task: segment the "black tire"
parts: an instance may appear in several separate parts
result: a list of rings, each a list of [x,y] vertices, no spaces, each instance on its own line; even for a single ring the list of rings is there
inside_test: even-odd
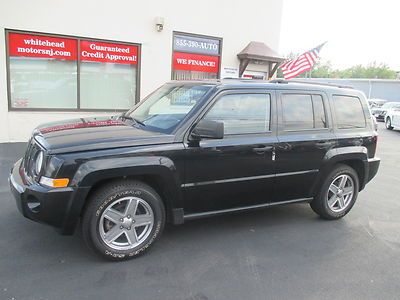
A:
[[[93,192],[88,200],[88,204],[83,215],[82,226],[83,237],[88,247],[98,254],[107,259],[116,261],[130,259],[138,256],[143,253],[161,236],[165,223],[165,209],[162,201],[160,197],[154,189],[148,185],[142,182],[134,180],[117,180],[109,183]],[[100,235],[100,221],[104,211],[112,205],[116,200],[131,197],[139,198],[151,208],[154,222],[151,229],[147,229],[150,233],[140,244],[133,248],[129,249],[115,249],[106,244]]]
[[[329,220],[334,220],[339,219],[343,217],[350,211],[354,204],[357,198],[359,189],[359,180],[358,175],[354,169],[347,165],[343,164],[338,164],[329,174],[325,179],[317,195],[310,204],[310,205],[314,212],[318,214],[321,218]],[[339,212],[336,212],[331,209],[328,204],[328,195],[330,186],[336,179],[342,175],[346,175],[352,178],[354,189],[353,194],[351,199],[344,210]]]
[[[393,130],[394,127],[391,125],[391,120],[389,116],[386,120],[385,124],[386,128],[386,129],[391,130]]]

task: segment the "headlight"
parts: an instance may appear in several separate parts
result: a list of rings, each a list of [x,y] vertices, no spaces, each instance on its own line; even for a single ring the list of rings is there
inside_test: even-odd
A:
[[[44,160],[44,153],[43,151],[39,151],[36,156],[34,166],[35,174],[38,175],[39,175],[42,169]]]

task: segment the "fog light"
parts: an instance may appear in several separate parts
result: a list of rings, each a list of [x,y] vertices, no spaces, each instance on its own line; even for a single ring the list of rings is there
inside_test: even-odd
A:
[[[29,210],[34,213],[38,213],[40,212],[41,204],[39,200],[35,197],[31,195],[29,195],[27,199],[27,205]]]
[[[57,188],[67,187],[69,183],[69,179],[67,178],[59,178],[55,179],[42,176],[40,179],[40,184],[50,187]]]

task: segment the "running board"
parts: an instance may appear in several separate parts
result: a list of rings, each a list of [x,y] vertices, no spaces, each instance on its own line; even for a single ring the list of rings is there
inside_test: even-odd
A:
[[[192,220],[201,218],[206,217],[217,216],[217,215],[230,213],[246,211],[275,206],[288,204],[305,202],[309,202],[314,199],[312,198],[299,198],[301,199],[297,199],[277,202],[254,205],[243,207],[233,208],[213,211],[197,213],[189,214],[183,216],[184,220]]]

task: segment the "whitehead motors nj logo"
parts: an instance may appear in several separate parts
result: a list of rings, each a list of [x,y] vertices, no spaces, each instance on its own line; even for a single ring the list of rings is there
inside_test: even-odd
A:
[[[9,52],[10,56],[22,56],[27,57],[48,58],[52,58],[70,60],[77,60],[77,41],[74,39],[61,38],[55,37],[51,37],[36,35],[23,34],[15,33],[9,33]]]

